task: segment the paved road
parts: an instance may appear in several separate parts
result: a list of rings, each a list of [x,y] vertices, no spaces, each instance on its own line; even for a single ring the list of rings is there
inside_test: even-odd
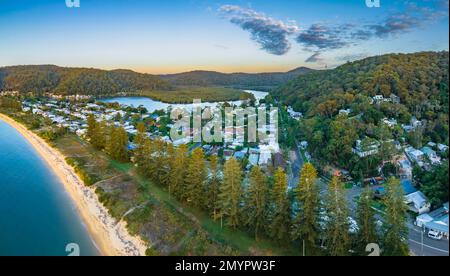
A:
[[[408,223],[409,233],[409,241],[410,249],[414,255],[419,256],[449,256],[449,242],[447,239],[441,240],[434,240],[428,237],[427,233],[423,233],[423,247],[422,244],[422,229],[413,225],[412,223]]]
[[[302,168],[304,163],[301,155],[298,148],[291,150],[290,153],[291,170],[291,174],[289,177],[289,188],[293,188],[297,186],[299,180],[299,176],[301,168]]]

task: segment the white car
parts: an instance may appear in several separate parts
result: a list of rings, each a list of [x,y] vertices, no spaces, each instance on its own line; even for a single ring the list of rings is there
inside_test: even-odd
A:
[[[439,240],[441,240],[443,236],[442,233],[439,232],[434,230],[430,230],[428,233],[428,237],[432,239]]]

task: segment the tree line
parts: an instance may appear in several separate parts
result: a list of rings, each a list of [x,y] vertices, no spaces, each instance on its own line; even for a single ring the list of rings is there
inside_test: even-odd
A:
[[[242,168],[242,164],[233,157],[222,164],[217,155],[206,157],[201,147],[190,150],[187,145],[174,146],[161,140],[153,140],[148,137],[144,123],[138,123],[138,132],[134,140],[136,147],[133,151],[132,160],[136,165],[138,172],[163,188],[173,197],[185,205],[205,212],[224,227],[232,229],[242,229],[252,234],[257,241],[268,237],[281,245],[294,244],[300,251],[310,255],[324,254],[338,256],[355,254],[365,255],[366,244],[377,243],[382,247],[385,255],[408,255],[407,230],[405,225],[406,209],[403,199],[403,193],[399,180],[392,178],[387,182],[387,194],[385,198],[386,212],[383,227],[377,226],[375,212],[372,208],[373,192],[367,187],[358,201],[356,215],[358,226],[356,231],[351,232],[350,211],[341,179],[335,177],[330,181],[325,197],[321,197],[318,184],[318,174],[313,165],[307,162],[301,170],[299,182],[294,191],[288,192],[288,177],[283,168],[277,168],[273,175],[268,175],[258,166],[254,166],[247,175]],[[120,127],[108,126],[90,116],[88,120],[89,127],[87,136],[94,147],[105,150],[112,158],[123,162],[128,160],[126,132]]]

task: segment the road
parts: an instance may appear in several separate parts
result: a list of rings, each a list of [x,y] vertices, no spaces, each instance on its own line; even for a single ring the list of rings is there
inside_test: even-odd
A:
[[[304,162],[300,153],[298,147],[290,151],[290,157],[291,169],[291,173],[289,176],[289,188],[291,189],[296,187],[298,183],[300,171],[303,166]]]
[[[408,224],[409,232],[409,246],[412,253],[417,256],[449,256],[449,242],[447,239],[441,240],[434,240],[428,237],[427,233],[423,233],[423,247],[422,244],[422,229],[416,226],[409,222]]]
[[[408,239],[409,247],[412,253],[417,256],[449,256],[449,240],[446,239],[442,240],[434,240],[428,237],[426,232],[423,236],[423,247],[422,244],[422,229],[418,227],[413,224],[413,218],[409,218],[407,224],[409,231]],[[355,213],[357,205],[355,198],[359,196],[362,190],[362,188],[354,187],[347,191],[347,200],[352,213],[352,217],[356,217]],[[321,179],[318,181],[322,196],[326,194],[327,180]],[[376,218],[382,221],[383,219],[382,215],[377,214]]]

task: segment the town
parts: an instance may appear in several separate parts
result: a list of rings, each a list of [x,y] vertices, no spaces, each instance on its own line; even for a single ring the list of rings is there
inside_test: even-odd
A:
[[[273,133],[282,136],[292,124],[297,125],[303,120],[303,114],[295,111],[292,107],[283,105],[276,101],[266,104],[266,99],[256,103],[254,107],[261,108],[279,107],[280,111],[279,133],[272,129],[272,139],[251,143],[244,137],[250,118],[246,120],[243,128],[224,128],[225,136],[234,138],[226,142],[220,143],[192,142],[195,131],[191,128],[187,130],[188,136],[178,140],[171,140],[170,133],[176,123],[170,116],[170,110],[157,110],[149,113],[142,105],[137,107],[97,101],[90,97],[78,95],[67,97],[50,94],[46,97],[25,99],[22,103],[22,111],[45,117],[51,123],[77,135],[82,139],[87,139],[88,117],[93,115],[97,121],[105,121],[124,129],[129,136],[128,150],[132,151],[137,147],[133,142],[138,132],[138,124],[144,121],[148,138],[172,144],[176,147],[187,143],[190,152],[200,147],[204,150],[206,156],[217,155],[225,162],[233,157],[242,162],[248,174],[253,166],[258,166],[271,175],[278,166],[284,168],[289,177],[289,190],[294,189],[299,176],[296,172],[304,163],[313,161],[314,157],[309,151],[309,140],[295,141],[293,148],[284,141],[278,142]],[[418,149],[408,144],[404,138],[381,141],[368,137],[362,137],[354,142],[353,154],[361,159],[376,155],[386,149],[383,145],[388,144],[393,152],[391,160],[382,162],[377,174],[361,179],[356,179],[345,169],[326,164],[319,180],[321,189],[325,192],[328,180],[334,176],[340,177],[346,184],[348,201],[353,204],[360,195],[364,187],[368,185],[372,187],[377,202],[383,199],[385,192],[384,184],[389,177],[394,176],[399,178],[404,191],[404,200],[409,209],[410,216],[408,224],[411,237],[417,234],[425,235],[431,240],[448,240],[448,201],[441,206],[433,206],[423,192],[417,189],[418,183],[414,176],[414,170],[430,171],[448,159],[448,146],[430,141],[424,146]],[[400,124],[394,119],[382,118],[380,123],[390,129],[401,128],[406,135],[415,129],[423,127],[423,123],[413,116],[409,124]],[[401,100],[395,95],[385,98],[381,95],[377,95],[370,99],[371,106],[388,102],[397,103]],[[341,109],[337,116],[351,119],[360,118],[361,114],[353,115],[352,109]],[[412,239],[411,246],[415,254],[423,254],[423,246],[417,246],[422,241]],[[349,217],[354,232],[359,227],[352,217],[357,214],[352,209],[353,215]],[[383,214],[383,207],[380,202],[372,206],[379,214]],[[14,97],[18,94],[14,92],[2,92],[2,96]],[[202,125],[208,125],[208,120],[203,120]],[[382,225],[381,215],[378,221]],[[443,249],[436,250],[445,251],[445,243]]]

